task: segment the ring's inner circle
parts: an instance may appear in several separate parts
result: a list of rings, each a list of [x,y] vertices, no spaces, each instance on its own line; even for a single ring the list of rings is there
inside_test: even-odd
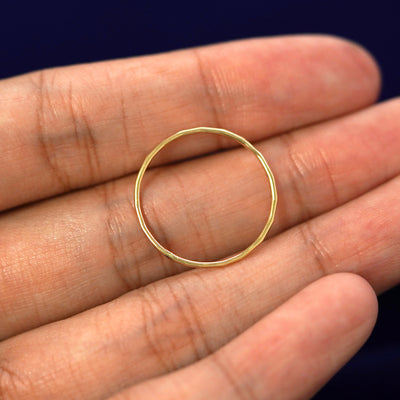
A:
[[[260,153],[243,138],[231,132],[214,128],[197,128],[192,130],[181,131],[160,143],[146,158],[138,175],[135,191],[135,205],[143,230],[156,248],[171,259],[189,266],[216,266],[225,265],[246,255],[258,245],[255,240],[262,241],[272,223],[276,205],[276,188],[271,171]],[[187,154],[193,158],[171,163],[171,159],[183,158]],[[219,147],[231,146],[229,150],[209,153]],[[152,164],[170,162],[162,167],[151,169]],[[239,142],[242,146],[234,148]],[[229,262],[223,263],[226,257]]]

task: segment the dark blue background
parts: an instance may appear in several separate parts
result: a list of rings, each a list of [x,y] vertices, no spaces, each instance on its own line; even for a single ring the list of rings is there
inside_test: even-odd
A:
[[[400,95],[400,0],[365,1],[355,0],[278,0],[272,1],[250,0],[239,2],[225,0],[179,1],[133,1],[121,0],[92,2],[83,0],[55,1],[4,1],[0,2],[0,78],[46,67],[144,54],[244,37],[308,32],[329,33],[342,36],[359,42],[375,55],[382,68],[384,85],[381,100]],[[319,400],[372,398],[377,399],[400,399],[400,338],[397,320],[400,316],[400,289],[396,288],[380,297],[380,313],[376,329],[364,348],[315,398]]]

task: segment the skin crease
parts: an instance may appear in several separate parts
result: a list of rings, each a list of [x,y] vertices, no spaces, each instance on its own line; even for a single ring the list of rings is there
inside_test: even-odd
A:
[[[354,44],[332,37],[306,36],[241,41],[151,56],[37,72],[0,82],[0,97],[5,105],[0,118],[2,154],[0,158],[1,175],[0,256],[0,382],[0,399],[142,399],[163,398],[274,399],[308,399],[359,349],[370,333],[376,317],[376,293],[398,284],[399,244],[397,194],[399,190],[399,100],[373,105],[379,90],[379,71],[370,56]],[[227,268],[205,270],[184,268],[161,257],[141,233],[132,203],[134,177],[145,155],[162,139],[182,128],[209,125],[231,130],[249,138],[266,157],[277,179],[279,200],[276,221],[267,240],[247,258]],[[265,177],[251,154],[213,136],[202,135],[177,141],[158,157],[145,177],[142,200],[149,225],[164,245],[182,255],[199,259],[216,259],[244,248],[261,229],[270,195],[265,188]]]
[[[205,399],[209,398],[233,400],[240,399],[285,399],[290,398],[303,399],[310,398],[315,392],[315,379],[321,384],[327,379],[329,368],[336,369],[349,350],[372,329],[377,311],[376,297],[368,284],[358,276],[349,274],[335,274],[316,281],[256,324],[242,335],[212,355],[188,367],[160,378],[156,378],[122,392],[110,399],[115,400],[123,400],[155,398],[166,399],[182,398]],[[335,348],[336,357],[331,357],[330,351],[320,351],[324,349]],[[282,332],[291,332],[283,337]],[[303,318],[313,322],[307,324]],[[306,360],[299,364],[298,359]]]

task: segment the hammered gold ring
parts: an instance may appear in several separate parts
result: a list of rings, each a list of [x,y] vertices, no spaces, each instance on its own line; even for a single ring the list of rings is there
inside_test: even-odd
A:
[[[134,199],[136,212],[142,229],[147,237],[157,250],[174,261],[190,267],[222,267],[242,259],[257,247],[265,238],[274,220],[277,202],[277,193],[275,181],[273,174],[263,155],[248,141],[244,138],[234,133],[224,129],[205,127],[200,127],[180,131],[160,142],[146,157],[141,167],[137,176],[134,193]],[[230,137],[255,154],[267,175],[271,192],[271,204],[268,217],[264,227],[254,242],[249,245],[246,249],[236,254],[220,260],[207,262],[190,260],[179,256],[167,249],[158,242],[147,226],[141,209],[140,194],[141,185],[143,177],[149,165],[155,156],[168,144],[177,139],[195,133],[211,133]]]

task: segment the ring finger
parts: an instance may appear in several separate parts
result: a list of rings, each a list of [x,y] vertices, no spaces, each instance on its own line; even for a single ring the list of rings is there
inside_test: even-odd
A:
[[[0,336],[5,337],[73,314],[110,300],[130,290],[181,271],[183,268],[163,258],[149,243],[139,228],[131,201],[134,178],[127,178],[5,214],[0,221],[2,265],[3,273],[0,277],[1,294],[0,317]],[[276,222],[271,233],[273,235],[308,218],[325,212],[359,195],[399,173],[398,154],[400,150],[400,143],[396,138],[400,121],[392,116],[398,115],[398,102],[393,101],[353,115],[259,143],[258,147],[265,153],[276,175],[280,197]],[[163,169],[150,170],[143,203],[147,206],[147,215],[156,235],[172,250],[184,256],[201,259],[222,257],[241,249],[255,237],[263,224],[267,202],[264,174],[252,155],[240,150],[231,150],[224,153],[186,162]],[[214,210],[212,219],[208,209]]]

